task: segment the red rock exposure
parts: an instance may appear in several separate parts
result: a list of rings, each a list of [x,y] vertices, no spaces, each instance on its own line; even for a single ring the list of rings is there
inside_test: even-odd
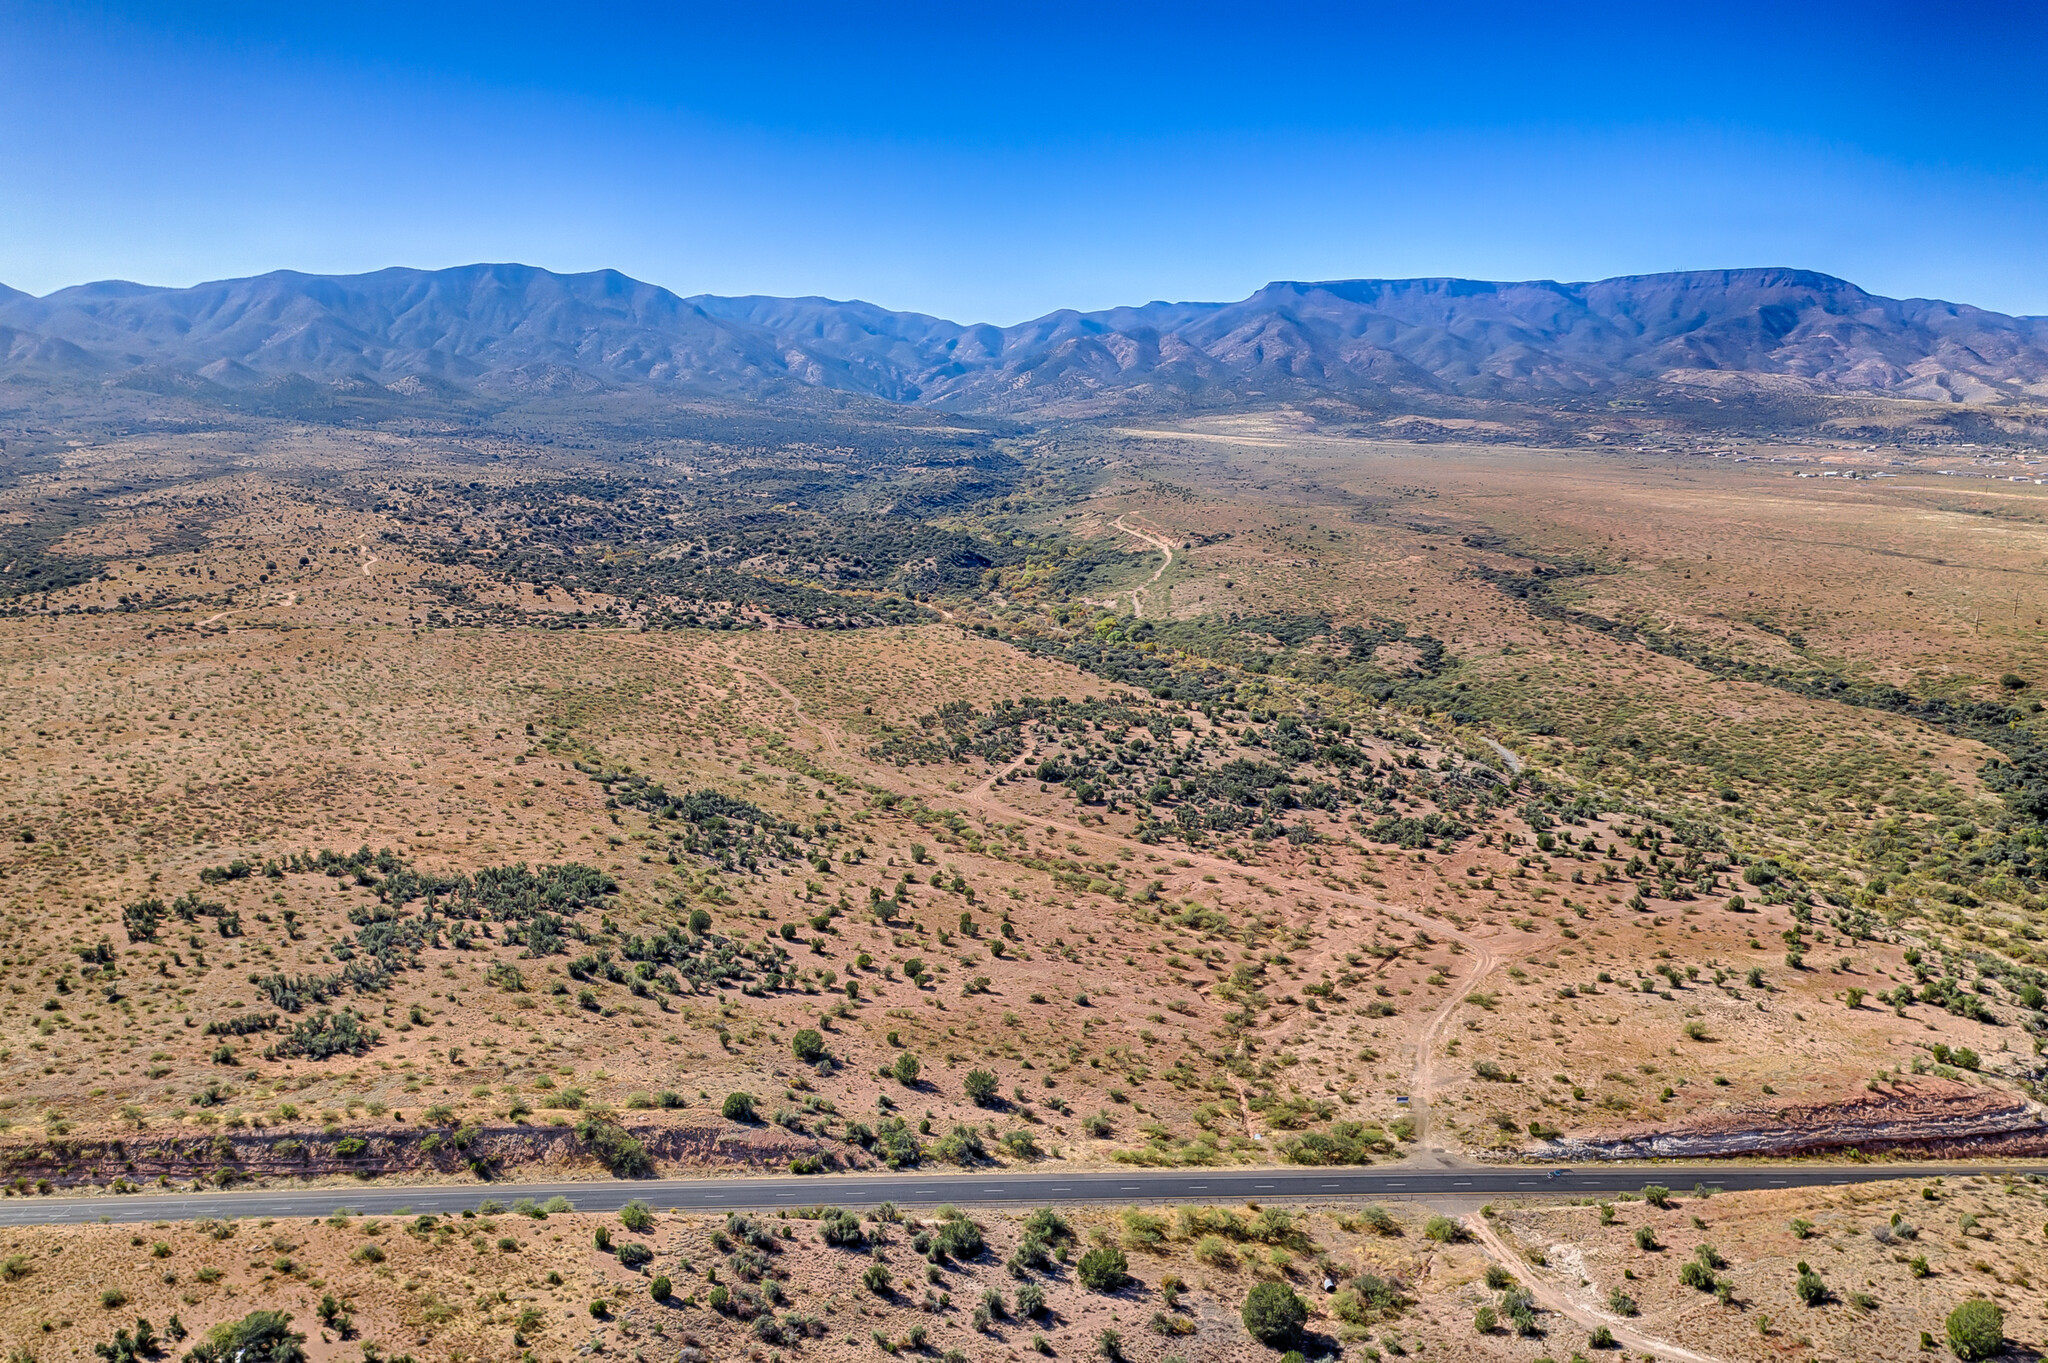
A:
[[[2048,1113],[2021,1094],[1939,1079],[1925,1078],[1883,1086],[1835,1102],[1751,1108],[1706,1116],[1685,1123],[1562,1138],[1542,1146],[1544,1157],[1571,1159],[1688,1158],[1743,1155],[1793,1156],[1850,1150],[1960,1158],[2048,1153]]]

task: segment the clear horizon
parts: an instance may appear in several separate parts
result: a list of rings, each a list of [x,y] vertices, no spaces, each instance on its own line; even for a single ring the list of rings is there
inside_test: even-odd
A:
[[[1223,7],[963,13],[905,4],[878,16],[805,5],[756,16],[616,8],[568,18],[541,8],[108,4],[88,11],[33,2],[0,6],[0,282],[35,294],[111,278],[172,287],[287,269],[323,275],[513,260],[567,273],[608,267],[679,293],[822,295],[967,322],[1013,323],[1050,312],[1173,300],[1233,301],[1274,280],[1435,277],[1582,280],[1680,270],[1787,266],[1837,275],[1882,296],[1936,298],[2024,316],[2048,314],[2048,111],[2033,97],[2048,10],[1995,4],[1952,7],[1937,28],[1905,4],[1722,7],[1710,15],[1595,4],[1558,18],[1490,4],[1427,14],[1365,6],[1254,15]]]

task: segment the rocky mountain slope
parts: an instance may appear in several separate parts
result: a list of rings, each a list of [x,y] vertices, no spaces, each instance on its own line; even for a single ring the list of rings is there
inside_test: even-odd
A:
[[[1022,412],[1095,408],[1193,409],[1320,396],[1370,403],[1401,395],[1546,402],[1608,399],[1680,384],[1689,388],[1857,394],[1984,404],[2048,397],[2048,318],[2013,317],[1942,301],[1885,299],[1832,276],[1786,269],[1685,272],[1573,284],[1432,279],[1275,283],[1236,303],[1155,303],[1096,312],[1062,311],[1010,327],[975,325],[819,298],[681,296],[612,271],[564,275],[522,265],[475,265],[436,271],[391,269],[350,277],[283,272],[174,289],[107,281],[36,297],[0,287],[0,374],[232,391],[293,378],[407,394],[470,389],[506,393],[642,385],[744,398],[811,387],[963,411]]]

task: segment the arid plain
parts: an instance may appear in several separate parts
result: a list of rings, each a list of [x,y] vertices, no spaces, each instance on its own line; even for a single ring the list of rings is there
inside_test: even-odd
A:
[[[541,1176],[968,1166],[1177,1167],[1659,1155],[2007,1159],[2041,1156],[2041,727],[2048,495],[2027,452],[1734,441],[1575,450],[1357,440],[1294,417],[996,434],[965,464],[911,431],[879,476],[815,431],[775,448],[694,438],[632,460],[609,446],[263,423],[67,443],[5,488],[4,809],[0,1152],[10,1195],[384,1178],[491,1185]],[[1502,1207],[1432,1239],[1426,1209],[1205,1213],[976,1214],[979,1254],[912,1250],[952,1224],[926,1207],[826,1247],[822,1219],[735,1226],[660,1210],[644,1235],[576,1211],[456,1220],[6,1231],[0,1332],[28,1358],[82,1357],[138,1312],[198,1330],[257,1305],[289,1303],[318,1358],[563,1358],[593,1343],[635,1357],[824,1357],[921,1348],[979,1358],[1093,1354],[1111,1329],[1129,1358],[1263,1356],[1237,1319],[1255,1281],[1291,1281],[1314,1305],[1313,1336],[1346,1356],[1572,1357],[1602,1320],[1631,1352],[1721,1358],[1908,1358],[1969,1293],[2003,1299],[2013,1340],[2041,1338],[2041,1187],[1967,1180],[1676,1200],[1670,1208]],[[1121,1247],[1141,1285],[1105,1297],[1064,1266],[1095,1244]],[[1696,1241],[1712,1244],[1729,1291],[1678,1284]],[[1502,1271],[1529,1285],[1539,1334],[1516,1333]],[[643,1267],[591,1246],[597,1225],[654,1251]],[[1792,1296],[1802,1255],[1834,1287],[1817,1307]],[[1890,1246],[1868,1234],[1896,1211],[1926,1228]],[[355,1324],[321,1332],[317,1301],[339,1293]],[[1027,1319],[1011,1297],[1041,1281],[1054,1315]]]

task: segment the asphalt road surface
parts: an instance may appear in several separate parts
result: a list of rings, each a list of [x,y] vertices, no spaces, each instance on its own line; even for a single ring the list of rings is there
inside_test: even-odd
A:
[[[906,1206],[960,1205],[1363,1200],[1430,1201],[1526,1196],[1560,1199],[1637,1191],[1654,1182],[1683,1197],[1699,1186],[1725,1191],[1848,1184],[1881,1180],[2040,1172],[2022,1167],[1950,1164],[1917,1166],[1863,1165],[1541,1167],[1228,1171],[1135,1171],[1123,1173],[967,1172],[709,1179],[625,1180],[477,1185],[392,1185],[80,1197],[11,1197],[0,1201],[0,1226],[245,1217],[322,1217],[344,1207],[360,1214],[449,1213],[475,1208],[486,1199],[504,1204],[562,1196],[581,1211],[612,1211],[637,1198],[658,1210],[766,1209],[824,1204],[871,1206],[887,1201]]]

